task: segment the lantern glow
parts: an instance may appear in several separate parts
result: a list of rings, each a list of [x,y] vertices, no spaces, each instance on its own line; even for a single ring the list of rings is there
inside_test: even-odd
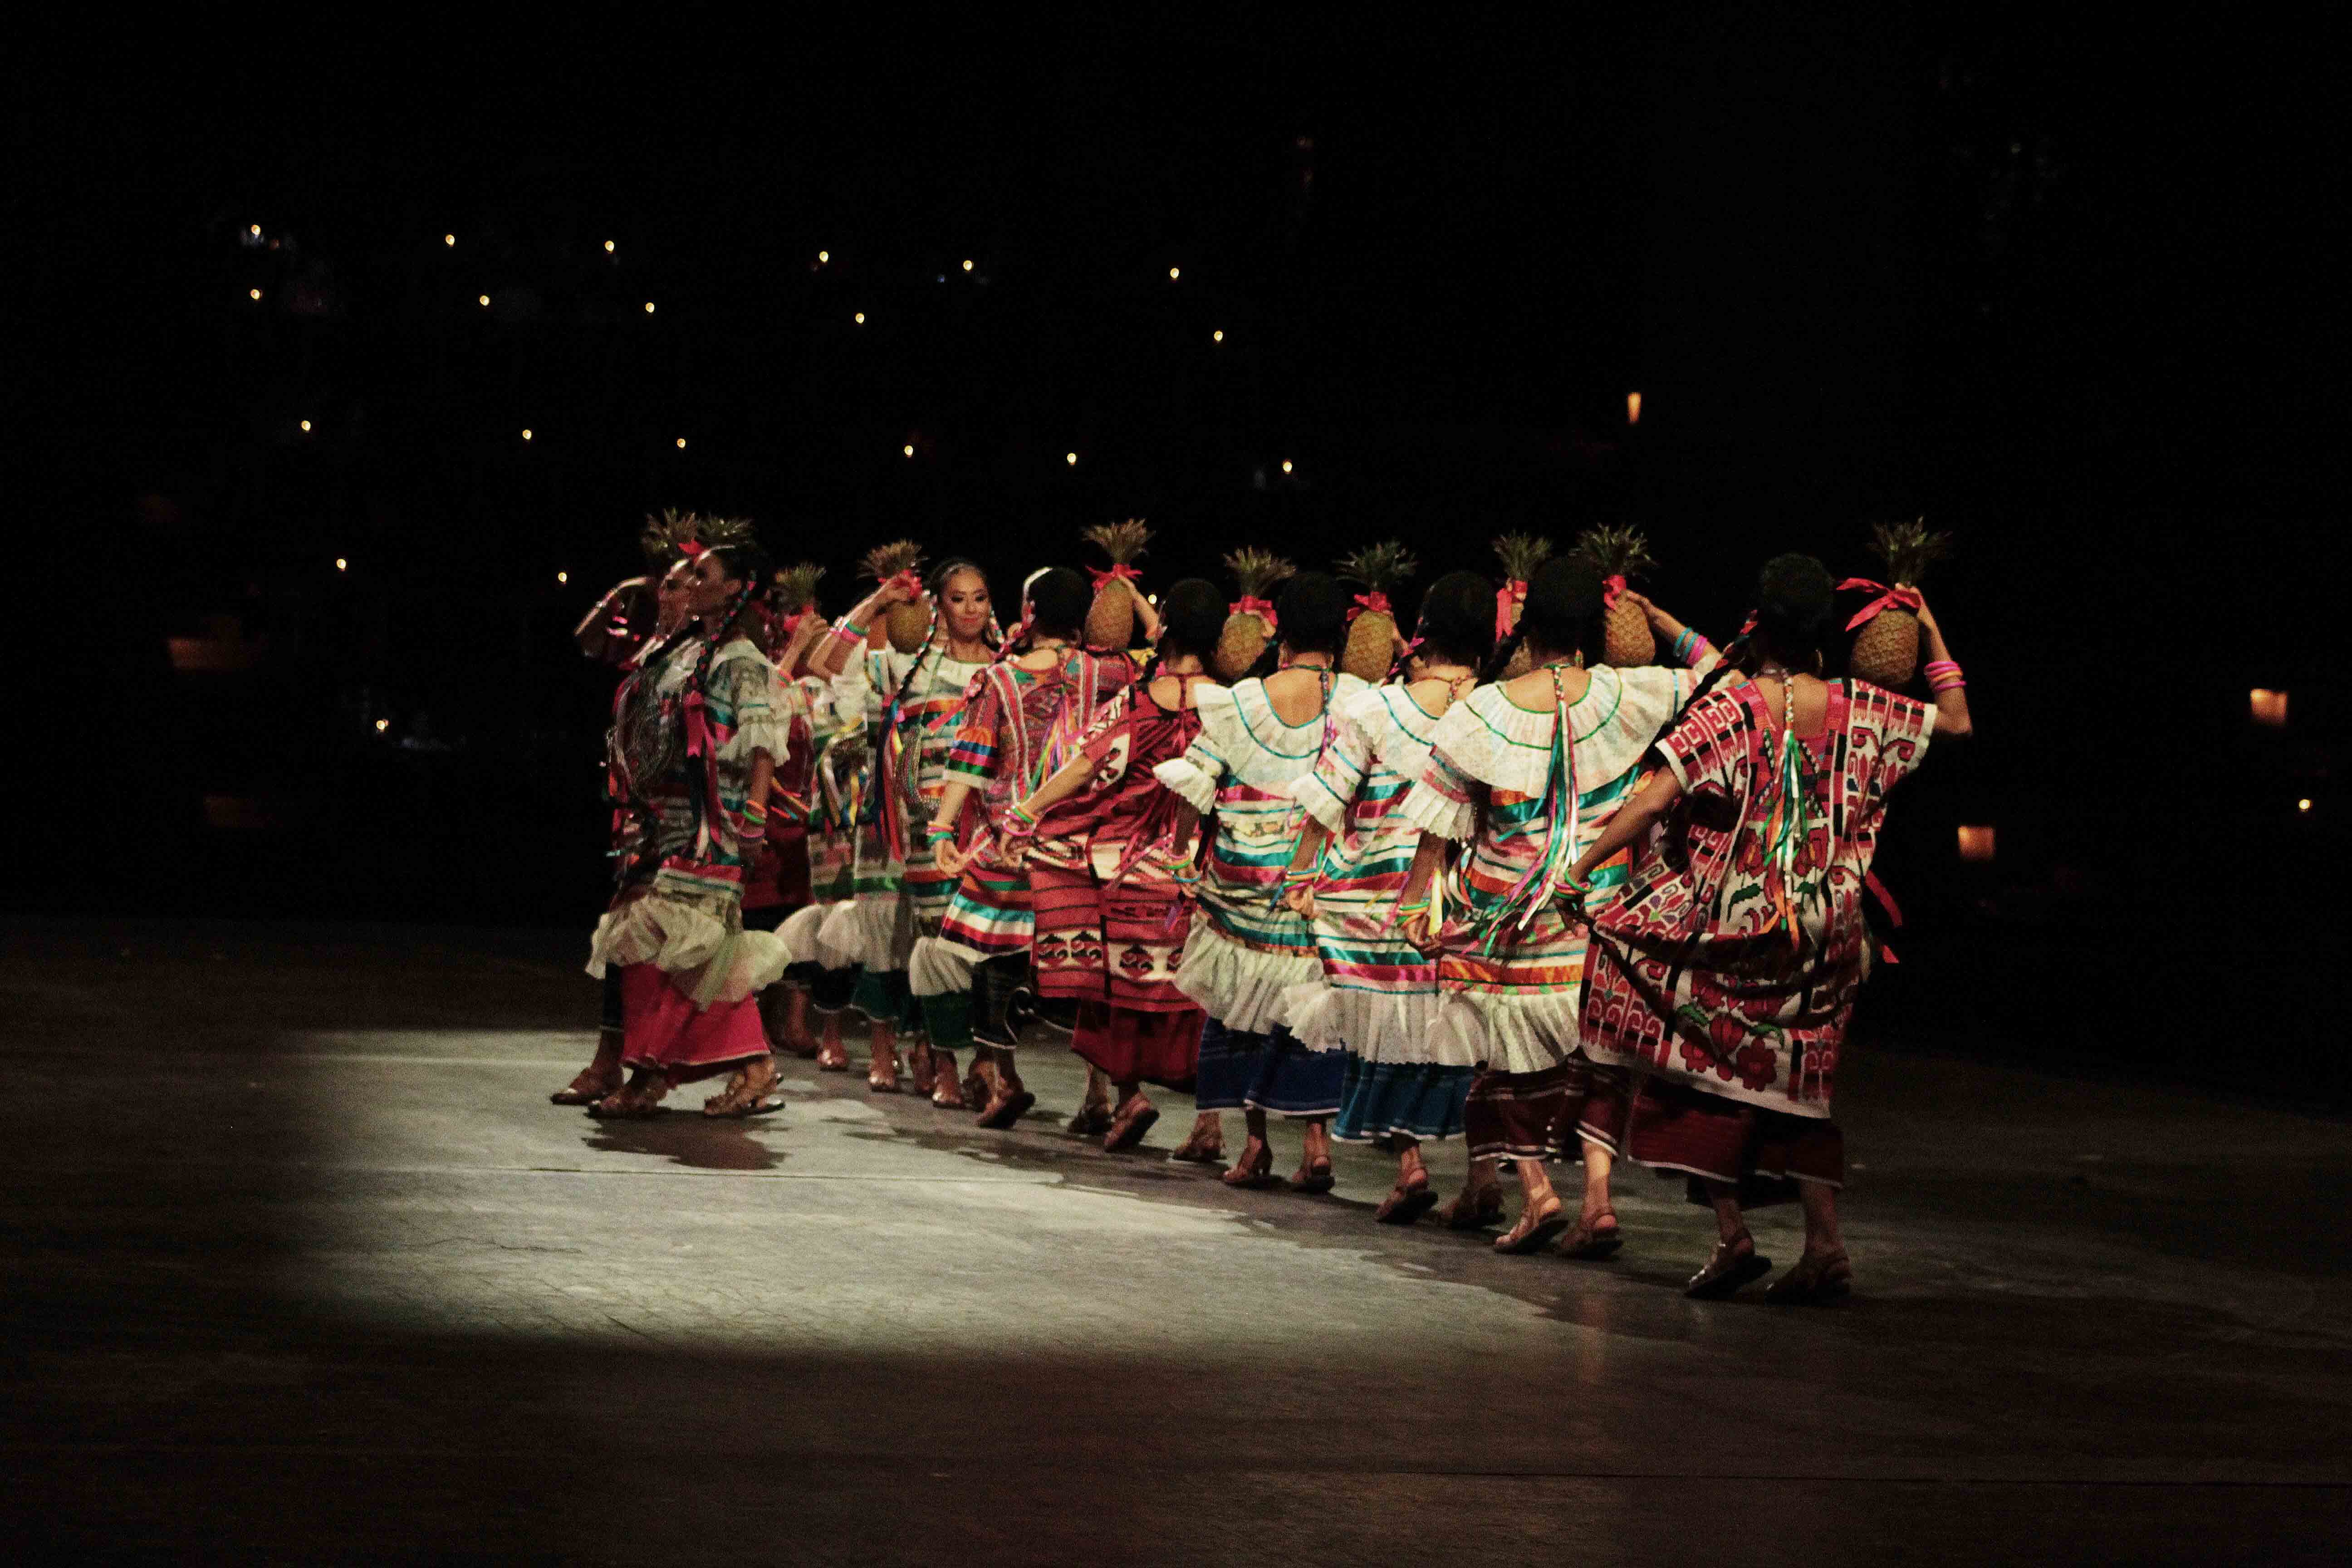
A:
[[[1637,425],[1641,416],[1642,405],[1642,394],[1637,391],[1626,394],[1627,424]]]
[[[2250,711],[2252,721],[2268,727],[2284,728],[2288,721],[2288,692],[2283,689],[2253,689],[2250,694]]]
[[[1996,830],[1991,825],[1962,825],[1958,829],[1958,856],[1962,860],[1977,862],[1990,862],[1996,858]]]

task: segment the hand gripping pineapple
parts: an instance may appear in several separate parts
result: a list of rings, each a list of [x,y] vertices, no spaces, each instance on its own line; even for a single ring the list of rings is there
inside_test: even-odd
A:
[[[1211,665],[1218,679],[1228,684],[1244,677],[1257,662],[1276,633],[1278,623],[1274,605],[1263,596],[1274,587],[1296,574],[1296,564],[1262,549],[1243,546],[1223,557],[1223,564],[1234,574],[1242,597],[1232,604]]]
[[[1607,605],[1604,663],[1616,668],[1643,667],[1656,661],[1656,645],[1645,612],[1625,594],[1632,577],[1654,569],[1657,563],[1650,552],[1643,531],[1631,526],[1595,525],[1581,531],[1575,548],[1593,564],[1602,577]]]
[[[1096,595],[1085,626],[1087,646],[1103,650],[1125,650],[1135,645],[1140,591],[1136,586],[1139,575],[1131,563],[1145,552],[1152,532],[1142,519],[1129,519],[1123,521],[1093,526],[1081,531],[1083,538],[1101,547],[1112,563],[1107,571],[1089,569],[1095,580]]]
[[[1921,637],[1919,581],[1927,563],[1950,554],[1949,534],[1927,529],[1922,517],[1910,521],[1874,526],[1871,552],[1885,563],[1893,586],[1861,578],[1849,578],[1839,584],[1840,590],[1861,589],[1875,595],[1847,625],[1848,631],[1857,631],[1849,658],[1849,675],[1890,690],[1908,685],[1916,670]]]
[[[1397,626],[1386,590],[1415,574],[1419,562],[1401,542],[1390,541],[1364,547],[1335,563],[1343,574],[1365,583],[1368,592],[1356,596],[1356,609],[1349,611],[1349,629],[1339,669],[1371,685],[1385,681],[1399,646]]]

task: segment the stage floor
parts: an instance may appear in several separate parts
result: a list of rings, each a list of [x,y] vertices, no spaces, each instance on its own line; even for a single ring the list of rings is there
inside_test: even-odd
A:
[[[1485,1239],[1370,1224],[1389,1165],[1366,1149],[1342,1150],[1334,1197],[1228,1192],[1209,1170],[1167,1162],[1192,1113],[1173,1094],[1144,1150],[1113,1157],[1061,1131],[1082,1075],[1051,1037],[1024,1057],[1041,1105],[1014,1134],[788,1063],[786,1111],[753,1123],[705,1123],[694,1087],[658,1121],[606,1127],[545,1100],[585,1058],[598,1002],[580,933],[16,921],[0,964],[0,1048],[7,1064],[5,1518],[12,1561],[864,1563],[868,1562],[1793,1563],[2343,1561],[2352,1529],[2352,1142],[2343,1123],[2169,1092],[1868,1049],[1841,1064],[1857,1300],[1823,1311],[1685,1301],[1677,1288],[1708,1249],[1708,1216],[1639,1171],[1620,1178],[1626,1252],[1608,1265],[1494,1258]],[[1761,1250],[1794,1259],[1793,1210],[1757,1219]],[[1463,1171],[1458,1143],[1433,1162],[1449,1194]]]

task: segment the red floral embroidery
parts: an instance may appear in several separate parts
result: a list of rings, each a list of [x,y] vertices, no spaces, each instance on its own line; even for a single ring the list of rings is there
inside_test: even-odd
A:
[[[1738,1051],[1735,1060],[1741,1086],[1751,1091],[1759,1091],[1770,1085],[1776,1076],[1779,1065],[1778,1055],[1769,1046],[1761,1041],[1752,1041]]]

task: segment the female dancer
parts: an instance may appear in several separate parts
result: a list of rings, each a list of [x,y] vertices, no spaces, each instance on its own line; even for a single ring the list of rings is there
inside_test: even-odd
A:
[[[909,988],[908,967],[917,935],[937,933],[954,884],[937,866],[923,825],[943,789],[968,686],[993,658],[992,609],[987,581],[976,564],[958,557],[940,563],[920,588],[910,580],[885,581],[842,622],[813,658],[813,668],[828,674],[845,671],[860,651],[876,758],[871,820],[859,833],[856,899],[827,915],[822,940],[864,967],[850,1005],[869,1020],[869,1089],[899,1093],[900,1065],[895,1041],[900,1028],[919,1034],[923,1017]],[[868,628],[889,606],[920,598],[932,603],[932,628],[924,647],[912,653],[865,648]],[[929,1093],[935,1104],[961,1107],[966,1098],[950,1060],[934,1064],[929,1048],[918,1042],[916,1064],[919,1092]]]
[[[1244,1109],[1248,1142],[1223,1178],[1236,1187],[1273,1185],[1268,1111],[1303,1122],[1306,1146],[1293,1184],[1301,1192],[1326,1193],[1333,1186],[1327,1122],[1339,1110],[1345,1074],[1345,1056],[1334,1047],[1310,1049],[1284,1026],[1289,990],[1321,982],[1313,937],[1303,916],[1281,903],[1282,884],[1303,816],[1289,789],[1314,770],[1332,740],[1332,706],[1367,689],[1362,680],[1333,670],[1347,628],[1348,596],[1338,581],[1318,572],[1290,578],[1279,598],[1280,666],[1275,674],[1200,692],[1201,734],[1183,756],[1155,768],[1158,778],[1201,815],[1215,814],[1216,827],[1178,984],[1207,1010],[1195,1098],[1200,1118],[1180,1157],[1212,1158],[1222,1146],[1221,1109]]]
[[[641,670],[647,655],[670,646],[669,658],[692,651],[685,646],[669,644],[689,621],[691,557],[682,554],[650,519],[643,543],[657,565],[666,554],[669,563],[653,582],[654,614],[650,626],[643,623],[640,603],[648,581],[645,577],[627,579],[604,595],[574,630],[575,641],[586,657],[617,666],[626,678]],[[565,1088],[550,1095],[552,1104],[587,1106],[622,1087],[625,1020],[620,973],[616,968],[604,974],[599,1040],[592,1060]],[[635,847],[640,823],[625,806],[622,786],[608,763],[605,796],[612,806],[609,856],[616,868],[626,866]]]
[[[1419,842],[1421,829],[1396,808],[1424,771],[1438,723],[1452,705],[1469,691],[1494,640],[1494,588],[1479,574],[1458,571],[1436,581],[1423,600],[1408,681],[1360,693],[1337,704],[1338,732],[1316,771],[1292,786],[1311,818],[1286,879],[1287,902],[1309,920],[1322,969],[1321,981],[1291,993],[1288,1027],[1311,1050],[1344,1049],[1346,1076],[1333,1135],[1345,1142],[1384,1142],[1398,1156],[1397,1183],[1373,1215],[1379,1222],[1409,1226],[1436,1202],[1419,1145],[1458,1133],[1475,1063],[1454,1037],[1434,1033],[1439,1000],[1437,966],[1397,931],[1397,902]]]
[[[789,755],[787,727],[773,705],[774,672],[750,634],[756,621],[751,601],[766,584],[769,563],[756,546],[746,543],[703,548],[694,555],[691,605],[699,624],[677,640],[694,648],[691,660],[652,658],[623,686],[613,738],[612,763],[644,827],[622,889],[593,936],[589,970],[600,978],[613,966],[621,970],[628,1084],[589,1108],[592,1115],[613,1118],[649,1117],[675,1084],[740,1067],[724,1091],[705,1102],[706,1115],[744,1116],[778,1109],[774,1069],[753,996],[782,974],[789,952],[773,933],[743,930],[740,908],[745,866],[764,837],[767,795],[777,761]]]
[[[1001,850],[1012,804],[1032,794],[1081,746],[1102,706],[1133,682],[1136,668],[1125,651],[1099,654],[1077,648],[1093,592],[1080,573],[1058,566],[1041,570],[1025,584],[1021,629],[1003,645],[1008,652],[979,677],[947,766],[947,781],[927,828],[940,869],[960,879],[939,936],[919,939],[910,966],[910,985],[923,1003],[931,1045],[950,1059],[961,1042],[972,1042],[987,1094],[978,1121],[982,1127],[1010,1127],[1034,1103],[1015,1067],[1012,1000],[1027,977],[1034,926],[1027,877]],[[1147,636],[1157,636],[1158,613],[1129,587]],[[978,791],[977,823],[966,823],[967,805]]]
[[[1136,1145],[1160,1115],[1141,1084],[1181,1089],[1194,1078],[1203,1014],[1174,983],[1182,951],[1196,815],[1153,777],[1156,767],[1183,754],[1201,732],[1197,701],[1218,689],[1202,673],[1223,627],[1223,597],[1212,583],[1188,578],[1162,595],[1160,657],[1146,679],[1113,699],[1078,754],[1005,816],[1013,852],[1025,858],[1034,912],[1034,966],[1040,995],[1076,1002],[1075,1053],[1112,1081],[1118,1100],[1102,1146],[1112,1152]]]
[[[1855,680],[1820,679],[1824,640],[1832,630],[1832,579],[1818,561],[1792,553],[1764,566],[1742,681],[1698,700],[1657,744],[1665,764],[1579,858],[1570,875],[1580,881],[1628,847],[1640,854],[1620,898],[1596,915],[1583,1035],[1592,1058],[1641,1074],[1626,1152],[1643,1164],[1689,1173],[1693,1198],[1716,1209],[1720,1240],[1685,1293],[1719,1299],[1769,1270],[1745,1226],[1741,1208],[1797,1197],[1805,1218],[1804,1255],[1766,1294],[1776,1301],[1832,1301],[1851,1292],[1852,1270],[1838,1228],[1834,1194],[1843,1180],[1843,1145],[1831,1106],[1838,1056],[1870,955],[1862,907],[1888,792],[1921,763],[1931,737],[1964,738],[1972,729],[1963,679],[1930,609],[1918,608],[1933,707]]]
[[[1549,562],[1532,576],[1517,632],[1497,654],[1498,669],[1523,637],[1536,665],[1526,676],[1477,689],[1438,724],[1427,769],[1402,809],[1423,832],[1400,906],[1409,939],[1440,959],[1439,1050],[1481,1064],[1464,1109],[1474,1168],[1466,1224],[1501,1207],[1489,1173],[1502,1156],[1515,1160],[1525,1197],[1518,1219],[1494,1245],[1502,1253],[1531,1253],[1570,1226],[1543,1162],[1561,1152],[1592,1089],[1592,1070],[1579,1054],[1577,1011],[1588,931],[1560,900],[1564,875],[1580,847],[1633,791],[1637,762],[1717,660],[1712,649],[1643,599],[1653,625],[1693,668],[1583,667],[1601,653],[1606,602],[1598,571],[1580,556]],[[1596,1116],[1579,1128],[1585,1169],[1582,1211],[1562,1249],[1572,1257],[1609,1257],[1620,1243],[1608,1190],[1612,1134]],[[1453,844],[1467,847],[1447,885],[1442,921],[1430,889]],[[1601,880],[1613,887],[1623,874],[1614,867]]]
[[[776,671],[775,706],[787,721],[791,756],[780,764],[771,791],[766,844],[745,881],[744,921],[749,929],[777,930],[813,901],[812,869],[807,846],[814,786],[814,711],[796,671],[814,640],[825,630],[812,611],[804,607],[788,616],[771,614],[765,641]],[[809,988],[789,968],[784,978],[761,994],[760,1009],[772,1050],[803,1058],[815,1057],[820,1047],[808,1031]]]

